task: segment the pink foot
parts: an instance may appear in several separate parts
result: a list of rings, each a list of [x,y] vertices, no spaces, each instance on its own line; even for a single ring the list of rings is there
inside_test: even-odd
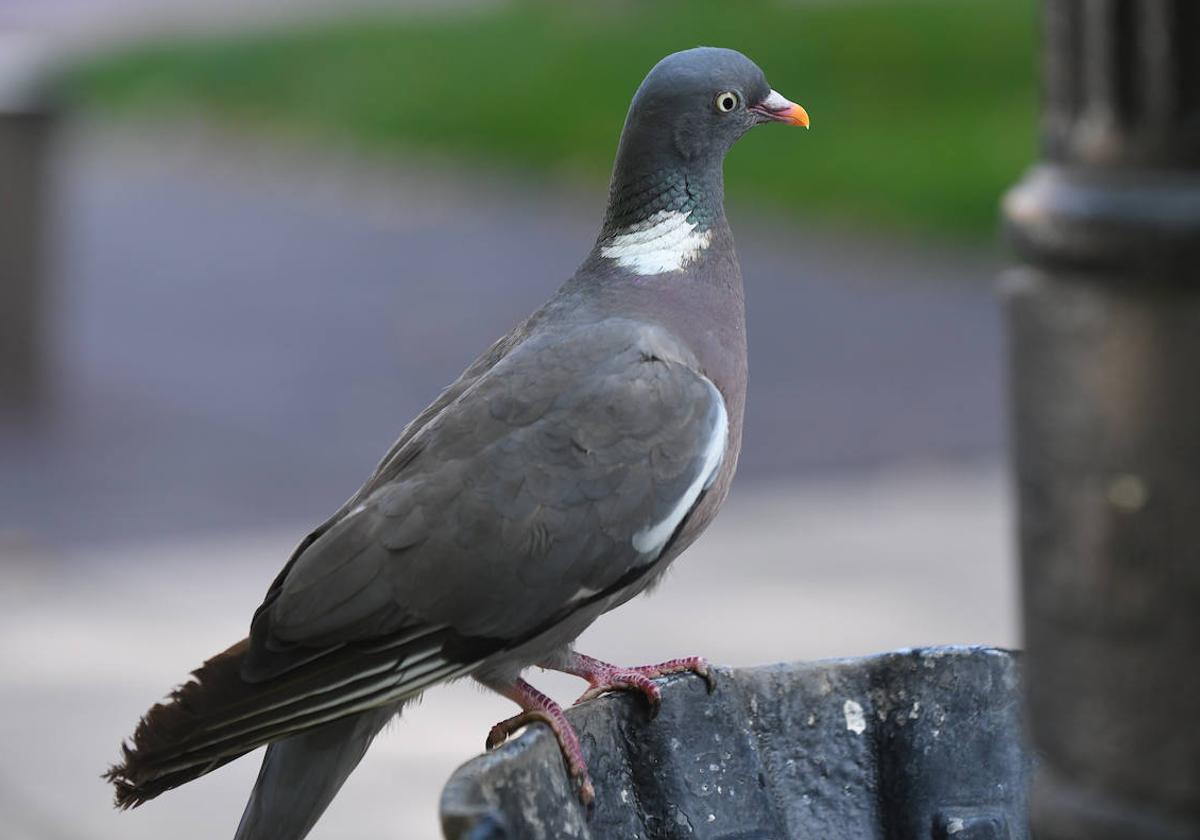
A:
[[[700,657],[690,657],[675,659],[654,665],[627,667],[616,666],[579,653],[572,653],[565,667],[560,666],[555,668],[587,680],[591,686],[575,701],[578,703],[595,698],[609,691],[631,691],[643,694],[650,706],[651,717],[655,716],[661,703],[661,690],[654,679],[674,674],[689,672],[696,674],[704,679],[710,692],[714,689],[714,680],[706,661]]]
[[[501,692],[519,705],[525,711],[494,725],[487,736],[486,747],[490,751],[502,744],[515,732],[531,723],[540,722],[545,723],[555,735],[570,777],[578,786],[578,795],[584,805],[590,807],[594,801],[595,794],[578,737],[559,705],[519,677],[511,688]]]

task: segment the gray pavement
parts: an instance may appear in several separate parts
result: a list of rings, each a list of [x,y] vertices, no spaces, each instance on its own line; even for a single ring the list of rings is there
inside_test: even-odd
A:
[[[718,663],[745,664],[854,655],[899,647],[951,642],[1014,645],[1017,639],[1006,496],[1000,473],[993,469],[894,468],[870,478],[830,476],[800,484],[757,483],[739,487],[709,533],[678,561],[660,590],[605,617],[582,636],[579,649],[606,659],[631,664],[702,652]],[[0,767],[0,811],[9,840],[204,840],[231,836],[260,761],[256,753],[129,813],[112,812],[109,789],[98,778],[141,713],[207,656],[241,636],[261,593],[300,530],[298,524],[252,536],[160,541],[96,549],[78,548],[59,558],[8,556],[0,602],[0,737],[7,759]],[[436,805],[441,785],[457,765],[479,752],[489,726],[513,711],[507,701],[462,683],[437,687],[379,739],[311,838],[431,840],[437,836]],[[580,681],[533,671],[529,679],[565,703],[583,690]]]

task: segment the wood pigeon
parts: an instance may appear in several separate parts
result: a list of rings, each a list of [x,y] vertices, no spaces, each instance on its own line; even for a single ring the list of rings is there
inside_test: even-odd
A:
[[[741,52],[701,47],[667,56],[650,71],[633,98],[621,136],[600,236],[578,270],[542,307],[488,349],[407,426],[360,491],[304,539],[271,585],[244,639],[208,660],[170,698],[148,710],[108,776],[120,808],[135,806],[264,745],[269,745],[236,838],[304,838],[382,727],[410,700],[439,682],[467,676],[514,701],[522,712],[496,725],[486,739],[490,748],[527,723],[540,720],[552,728],[583,803],[594,796],[579,740],[557,704],[522,679],[522,672],[535,665],[576,675],[591,684],[581,700],[611,690],[633,690],[658,703],[657,676],[689,671],[710,679],[704,659],[691,657],[643,667],[618,667],[577,653],[572,643],[595,619],[655,585],[671,562],[706,529],[727,495],[740,450],[747,367],[742,280],[723,206],[723,158],[745,131],[764,122],[808,126],[806,111],[770,88],[762,71]]]

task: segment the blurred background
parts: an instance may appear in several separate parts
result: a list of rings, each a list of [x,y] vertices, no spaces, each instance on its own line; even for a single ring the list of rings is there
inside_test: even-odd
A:
[[[752,371],[741,468],[727,509],[656,594],[605,618],[579,641],[588,654],[631,664],[696,653],[730,665],[854,655],[926,643],[1018,643],[1004,463],[1003,348],[994,279],[1005,259],[994,238],[997,199],[1034,156],[1033,6],[1010,0],[909,0],[585,3],[404,0],[7,0],[0,9],[0,287],[3,417],[0,421],[0,744],[0,812],[8,838],[202,838],[231,836],[259,762],[253,755],[127,815],[114,813],[101,774],[142,712],[207,656],[244,635],[252,612],[295,543],[356,489],[406,422],[480,352],[567,279],[595,239],[624,110],[641,77],[663,54],[704,43],[739,48],[761,64],[775,88],[809,109],[812,131],[759,130],[742,141],[727,161],[728,206],[746,281]],[[311,836],[436,838],[436,798],[450,770],[480,750],[489,726],[512,708],[464,684],[437,689],[379,741]],[[535,682],[566,703],[583,687],[571,679],[539,674]]]

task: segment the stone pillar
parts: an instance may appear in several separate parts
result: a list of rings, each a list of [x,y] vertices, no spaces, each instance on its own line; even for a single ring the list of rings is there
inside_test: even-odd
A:
[[[1024,265],[1007,277],[1016,473],[1019,504],[1029,729],[1041,765],[1033,791],[1032,828],[1037,838],[1200,838],[1200,1],[1186,0],[1043,0],[1042,160],[1005,199],[1006,228]]]
[[[0,411],[25,411],[33,407],[39,395],[44,364],[42,303],[45,297],[46,195],[46,160],[50,131],[51,111],[43,73],[42,53],[27,39],[0,33]]]

